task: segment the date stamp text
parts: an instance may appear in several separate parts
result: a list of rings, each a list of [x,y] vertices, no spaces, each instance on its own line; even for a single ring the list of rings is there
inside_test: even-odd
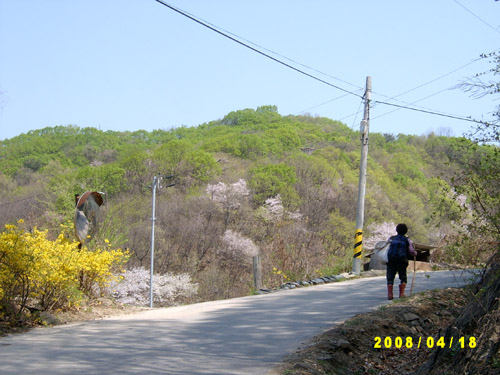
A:
[[[430,336],[428,337],[420,337],[416,338],[410,337],[396,337],[394,338],[389,336],[385,337],[377,337],[374,338],[374,348],[379,349],[400,348],[404,347],[409,348],[427,348],[431,349],[437,347],[443,348],[447,347],[451,348],[455,345],[462,349],[469,348],[475,348],[477,344],[475,336],[457,338],[451,337],[450,338],[440,337],[435,338]]]

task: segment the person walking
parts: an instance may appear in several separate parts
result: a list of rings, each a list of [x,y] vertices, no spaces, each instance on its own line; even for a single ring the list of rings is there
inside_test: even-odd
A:
[[[388,258],[386,278],[387,279],[388,299],[393,300],[393,286],[396,273],[398,274],[400,280],[399,291],[399,298],[405,297],[405,289],[407,282],[408,255],[415,257],[417,254],[414,248],[413,243],[406,235],[408,231],[407,225],[401,223],[396,226],[397,235],[389,238],[390,244],[391,242],[388,252]]]

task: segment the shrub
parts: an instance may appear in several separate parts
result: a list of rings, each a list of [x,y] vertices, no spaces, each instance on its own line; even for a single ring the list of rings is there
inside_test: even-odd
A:
[[[301,219],[302,215],[299,211],[294,212],[290,212],[286,210],[283,206],[282,200],[279,194],[275,197],[266,199],[266,200],[260,211],[263,218],[268,221],[278,222],[285,218],[295,220]]]
[[[220,251],[237,259],[241,258],[249,260],[254,256],[259,255],[259,249],[251,239],[245,237],[238,233],[228,229],[225,232],[222,241],[224,246],[220,250]]]
[[[149,304],[150,282],[150,271],[142,267],[138,267],[127,271],[121,275],[118,281],[113,281],[108,289],[117,300],[120,303],[143,306]],[[154,284],[153,302],[160,305],[175,305],[184,299],[196,295],[198,287],[197,283],[192,283],[189,274],[182,274],[176,275],[168,273],[164,275],[154,275],[153,286]]]
[[[214,201],[222,204],[224,208],[233,209],[238,209],[241,205],[241,201],[250,194],[245,179],[239,179],[238,181],[232,184],[228,185],[220,181],[217,185],[209,184],[207,186],[206,191],[210,198]]]
[[[375,244],[381,241],[386,241],[392,236],[396,234],[395,229],[397,225],[392,222],[384,222],[379,224],[377,223],[373,223],[367,227],[368,231],[371,235],[366,237],[363,241],[363,249],[367,250],[371,250],[375,249]]]
[[[35,307],[41,310],[47,310],[56,308],[66,309],[79,303],[84,296],[92,297],[97,286],[102,287],[112,278],[112,270],[127,260],[128,254],[121,249],[111,250],[97,249],[91,252],[88,248],[78,249],[78,243],[67,239],[64,234],[60,234],[54,241],[47,238],[47,231],[41,231],[35,228],[28,233],[15,225],[6,225],[4,232],[0,233],[0,315],[9,315],[14,316],[20,314],[29,307]]]

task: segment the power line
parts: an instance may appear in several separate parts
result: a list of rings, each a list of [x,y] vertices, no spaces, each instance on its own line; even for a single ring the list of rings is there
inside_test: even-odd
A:
[[[381,104],[409,110],[425,113],[454,119],[471,122],[478,123],[483,123],[480,121],[478,121],[471,118],[452,115],[437,112],[433,111],[425,110],[417,108],[390,103],[387,102],[377,101],[372,102],[376,104]]]
[[[379,118],[396,111],[402,109],[406,109],[449,118],[477,123],[484,123],[481,121],[475,120],[469,117],[466,117],[444,113],[422,107],[418,108],[410,107],[412,105],[419,102],[446,91],[450,90],[452,88],[446,88],[411,103],[404,103],[407,105],[398,105],[390,103],[377,101],[373,103],[383,104],[391,106],[397,107],[397,109],[378,116],[373,119]],[[443,78],[478,61],[483,60],[483,57],[481,56],[447,73],[429,81],[412,89],[406,91],[394,97],[389,99],[390,100],[406,94],[410,92],[434,82]],[[355,114],[348,116],[349,118]],[[495,52],[499,50],[495,50]]]
[[[38,194],[33,196],[32,196],[21,199],[14,201],[2,203],[1,202],[0,207],[2,207],[13,204],[24,201],[32,199],[42,195],[43,194]]]
[[[443,92],[450,90],[450,88],[446,88],[434,93],[427,96],[411,103],[407,104],[409,106],[419,102],[427,99],[434,96],[442,93]],[[376,119],[387,115],[402,109],[403,108],[398,108],[393,110],[382,114],[372,118],[372,119]],[[422,109],[426,110],[426,108],[420,107]]]
[[[337,89],[344,92],[357,97],[361,98],[363,97],[351,91],[338,86],[297,68],[255,48],[246,43],[243,42],[225,32],[221,31],[221,29],[215,26],[213,26],[192,15],[161,0],[155,0],[155,1],[193,21],[235,42],[253,51],[286,67],[320,82],[329,86]]]
[[[24,201],[29,200],[42,196],[46,196],[49,192],[45,192],[19,199],[14,201],[1,203],[0,206],[1,207],[7,206],[13,204]],[[65,190],[65,189],[62,188],[57,190],[52,191],[52,193],[58,193]]]
[[[310,110],[324,105],[335,101],[345,97],[349,95],[350,94],[343,94],[343,95],[336,97],[327,101],[308,108],[300,111],[296,113],[296,115],[302,113],[306,112]],[[361,90],[363,90],[362,88]]]
[[[479,57],[448,72],[438,77],[432,79],[411,89],[405,91],[397,95],[391,97],[380,93],[375,91],[372,92],[376,94],[389,100],[394,100],[399,97],[407,94],[435,82],[456,72],[474,63],[483,59],[483,57]],[[440,91],[427,96],[411,103],[403,102],[405,101],[396,100],[404,105],[410,106],[421,101],[445,91],[449,90],[449,88]],[[345,95],[322,103],[300,112],[301,113],[309,110],[329,103],[340,98],[345,96]],[[339,120],[342,121],[358,114],[359,110],[357,112],[353,113]],[[399,110],[399,108],[376,117],[373,119],[381,117]],[[434,111],[431,109],[427,108],[419,106],[425,110]]]
[[[266,51],[272,54],[283,58],[293,63],[325,76],[346,84],[354,87],[360,90],[364,90],[365,88],[349,82],[342,79],[321,71],[315,68],[302,63],[292,59],[277,52],[269,49],[245,38],[232,32],[215,25],[204,19],[200,17],[194,15],[188,12],[183,10],[183,12],[190,16],[199,20],[211,26],[216,29],[228,34],[240,40],[242,40],[258,48]]]
[[[484,24],[492,29],[496,32],[500,34],[500,31],[496,28],[491,25],[483,19],[482,18],[478,16],[462,4],[458,1],[456,0],[452,0],[456,3],[469,13],[474,17]]]
[[[361,100],[359,105],[358,108],[357,113],[356,113],[354,118],[353,121],[351,128],[352,129],[354,129],[356,125],[356,121],[358,117],[359,112],[360,114],[362,104],[364,103],[364,99],[362,100]]]
[[[353,96],[363,99],[361,95],[333,84],[320,78],[295,67],[260,50],[249,45],[249,43],[274,54],[280,55],[234,34],[226,31],[187,12],[171,5],[162,0],[155,0],[155,1],[168,8],[197,23],[223,36],[228,39],[241,45],[263,56],[284,66],[308,77]],[[381,104],[396,107],[400,109],[405,109],[460,120],[478,123],[479,121],[464,117],[454,115],[446,114],[431,110],[415,108],[408,105],[402,105],[381,101],[373,101],[372,104]],[[441,76],[389,99],[390,100],[415,90],[436,81],[461,69],[480,59],[476,59]],[[319,71],[306,66],[286,57],[279,55],[292,62],[327,76],[328,75]],[[319,105],[319,106],[341,98],[342,96]],[[358,113],[344,117],[348,118]],[[247,43],[242,42],[240,39],[247,41]],[[330,78],[339,79],[335,77],[329,76]],[[342,81],[356,87],[355,85]],[[460,5],[459,1],[454,0]]]
[[[474,63],[483,59],[484,58],[481,57],[474,59],[467,63],[461,66],[456,68],[451,71],[422,84],[392,97],[388,97],[379,93],[376,93],[379,95],[388,98],[388,100],[393,100],[399,97],[407,94],[418,89],[428,85],[435,82],[456,72]],[[400,100],[401,103],[408,104],[401,101]]]
[[[398,108],[388,112],[382,114],[372,118],[373,120],[387,115],[402,109],[417,110],[431,114],[434,113],[440,113],[440,115],[445,115],[458,118],[464,118],[461,116],[450,114],[446,114],[442,112],[421,106],[409,107],[414,105],[419,102],[439,94],[446,91],[450,90],[450,88],[446,88],[410,103],[405,102],[398,100],[399,102],[404,103],[399,105],[394,104],[380,101],[375,101],[371,103],[373,104],[372,109],[377,104],[383,104],[392,105],[398,107]],[[342,121],[358,114],[360,112],[355,112],[340,119],[339,121]],[[391,98],[388,99],[391,100]]]
[[[374,92],[380,96],[385,97],[389,100],[394,100],[399,97],[421,88],[435,82],[456,72],[474,63],[483,59],[483,56],[478,58],[474,59],[469,62],[454,69],[442,75],[415,87],[392,97],[387,96],[380,93]],[[405,108],[405,106],[410,106],[414,104],[446,91],[450,90],[452,88],[446,88],[410,103],[405,102],[400,100],[396,100],[404,105],[399,108],[394,110],[378,116],[372,119],[375,119]],[[357,112],[349,115],[339,120],[342,121],[353,116],[357,115]],[[420,106],[417,106],[422,109],[431,112],[439,112],[434,110]],[[455,116],[454,114],[449,116]],[[460,115],[455,117],[461,117]]]

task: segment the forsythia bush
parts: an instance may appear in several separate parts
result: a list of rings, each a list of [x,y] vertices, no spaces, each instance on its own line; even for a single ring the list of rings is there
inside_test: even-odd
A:
[[[47,231],[41,231],[35,228],[31,232],[27,232],[14,225],[6,225],[4,231],[0,235],[0,315],[20,313],[29,306],[44,310],[59,308],[67,308],[77,304],[86,296],[90,296],[96,287],[103,288],[112,278],[112,270],[124,264],[128,258],[128,253],[120,249],[97,249],[92,251],[84,247],[78,250],[78,243],[70,240],[61,234],[54,241],[47,239]]]

